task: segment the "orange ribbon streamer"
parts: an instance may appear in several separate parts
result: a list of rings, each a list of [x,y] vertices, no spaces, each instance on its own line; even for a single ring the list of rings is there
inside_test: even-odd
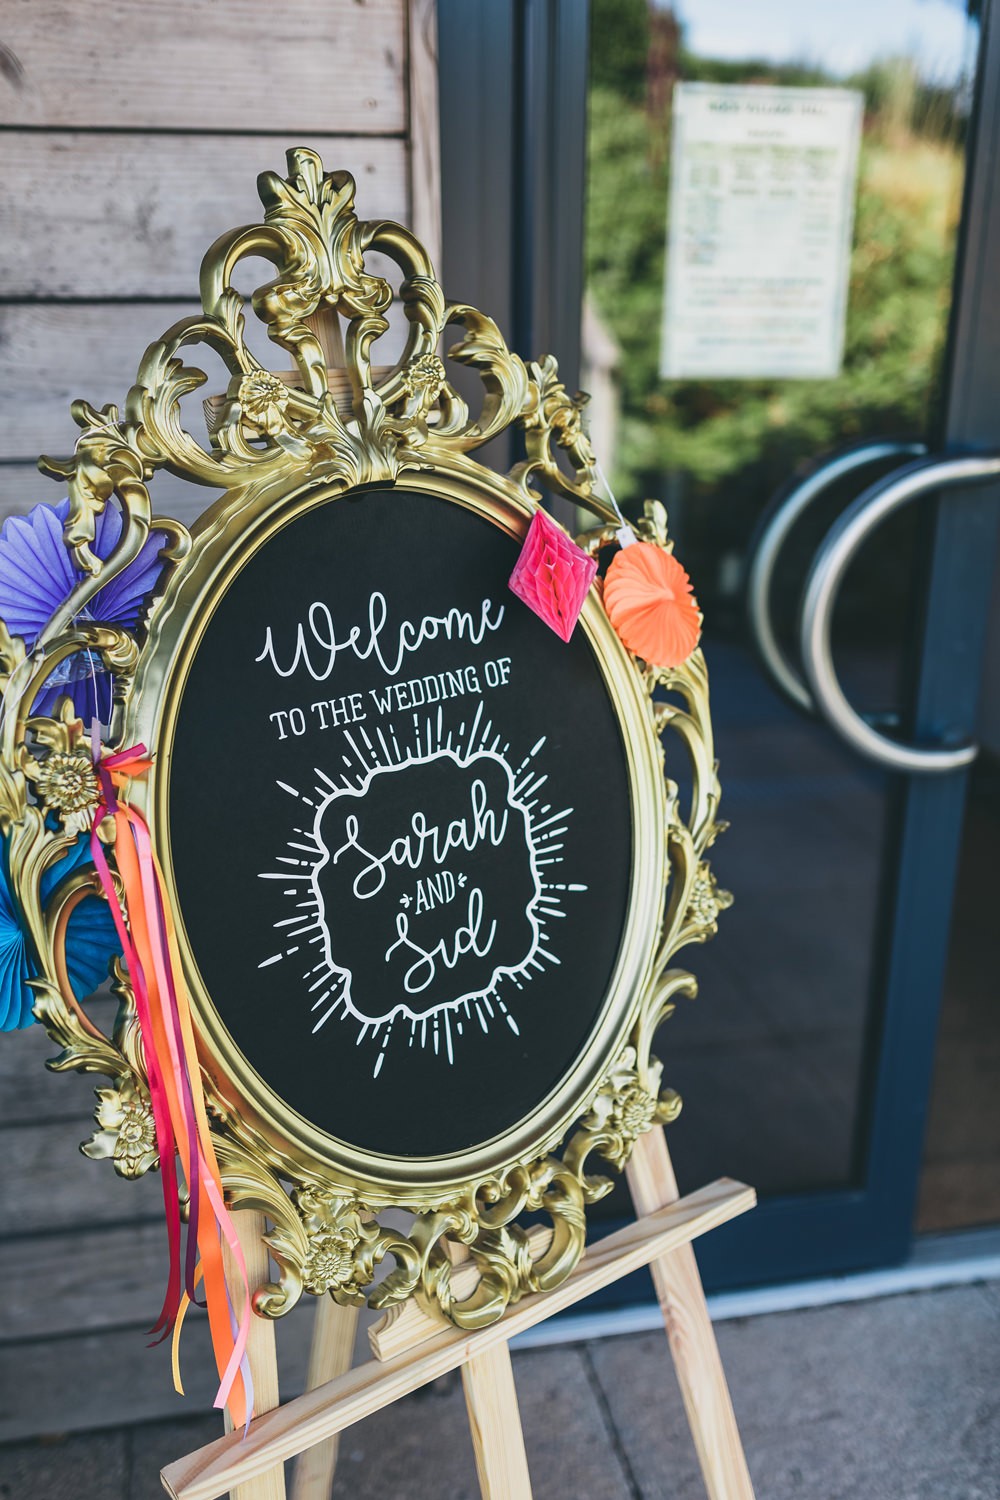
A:
[[[178,1331],[187,1303],[194,1300],[198,1281],[203,1279],[213,1349],[221,1383],[214,1405],[228,1407],[234,1427],[246,1426],[252,1413],[253,1387],[246,1352],[251,1313],[248,1272],[231,1216],[227,1210],[204,1099],[189,1000],[183,978],[175,927],[164,893],[164,882],[145,821],[119,794],[132,777],[145,774],[152,764],[143,745],[105,756],[94,765],[102,791],[91,834],[91,850],[114,917],[135,992],[164,1181],[171,1263],[164,1305],[153,1331]],[[185,1287],[182,1295],[179,1258],[180,1231],[174,1155],[179,1154],[190,1201]],[[124,890],[125,923],[97,828],[110,815],[115,822],[115,861]],[[243,1305],[237,1321],[226,1281],[222,1253],[222,1235],[229,1246],[243,1282]],[[180,1390],[175,1337],[174,1384]]]

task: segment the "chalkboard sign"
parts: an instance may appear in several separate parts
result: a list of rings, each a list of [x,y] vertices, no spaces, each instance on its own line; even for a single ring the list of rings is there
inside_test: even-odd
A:
[[[179,926],[209,1031],[219,1038],[220,1073],[279,1135],[334,1161],[442,1162],[480,1154],[534,1120],[540,1129],[574,1073],[587,1078],[627,1017],[637,958],[624,951],[642,860],[636,858],[636,754],[627,736],[630,712],[648,740],[641,692],[601,609],[592,607],[566,644],[508,589],[527,519],[487,485],[461,490],[422,476],[420,482],[340,494],[304,493],[259,538],[213,547],[185,573],[191,590],[203,570],[213,587],[194,610],[179,595],[164,611],[178,631],[168,713],[147,731],[158,746],[159,827]]]
[[[289,154],[289,177],[261,174],[265,224],[235,230],[211,247],[202,269],[202,311],[173,325],[143,356],[125,408],[75,406],[82,429],[71,461],[46,463],[68,486],[66,510],[30,521],[36,561],[65,549],[49,571],[68,588],[32,644],[16,609],[0,636],[5,713],[0,779],[7,866],[34,957],[31,994],[60,1050],[59,1065],[108,1075],[88,1155],[111,1156],[122,1175],[140,1176],[163,1157],[197,1149],[229,1205],[264,1212],[277,1282],[260,1290],[257,1309],[277,1317],[306,1290],[386,1306],[420,1290],[459,1325],[481,1327],[520,1295],[564,1281],[584,1250],[587,1208],[610,1187],[601,1165],[621,1170],[638,1136],[680,1108],[650,1048],[659,1022],[693,981],[674,965],[677,950],[712,934],[723,897],[708,865],[719,799],[698,614],[656,503],[629,528],[597,488],[597,465],[582,423],[585,398],[565,390],[553,359],[523,362],[484,313],[447,301],[422,246],[401,226],[357,219],[352,181],[303,148]],[[122,1006],[110,1037],[80,1015],[67,942],[95,906],[106,927],[117,904]],[[156,515],[148,481],[162,468],[217,495],[192,528]],[[195,363],[206,342],[228,367],[228,386],[207,401],[209,438],[190,432],[182,399],[208,378]],[[507,586],[516,563],[520,589],[566,633],[551,549],[586,600],[567,642]],[[372,363],[395,294],[376,256],[395,262],[408,339],[392,368]],[[566,497],[592,518],[578,545],[538,517],[544,490]],[[505,430],[516,430],[525,455],[506,477],[493,474],[473,455]],[[265,369],[244,338],[251,309],[295,371]],[[456,1303],[446,1240],[469,1246],[482,1280]],[[264,253],[276,274],[247,304],[232,276]],[[533,1261],[523,1214],[540,1212],[554,1231],[545,1253]],[[482,378],[478,411],[450,382],[455,360]],[[663,735],[684,760],[685,806],[666,779]],[[681,590],[689,635],[682,652],[664,623]],[[321,333],[330,347],[344,346],[344,370],[328,370]],[[406,1232],[380,1216],[395,1207],[414,1214]],[[592,560],[611,556],[605,598]]]

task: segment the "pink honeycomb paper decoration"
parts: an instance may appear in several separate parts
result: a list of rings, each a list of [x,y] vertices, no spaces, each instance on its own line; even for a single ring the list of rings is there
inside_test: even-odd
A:
[[[588,591],[597,571],[597,562],[572,541],[544,511],[538,510],[534,515],[509,582],[510,589],[564,641],[569,641],[583,606]]]

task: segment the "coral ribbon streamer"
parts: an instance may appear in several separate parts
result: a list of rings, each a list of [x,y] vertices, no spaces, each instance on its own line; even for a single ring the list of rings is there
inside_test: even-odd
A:
[[[144,774],[152,764],[143,745],[102,757],[95,765],[101,792],[91,831],[91,852],[116,925],[135,993],[137,1013],[143,1041],[163,1183],[170,1261],[165,1299],[153,1331],[164,1338],[175,1331],[174,1384],[180,1390],[175,1339],[188,1302],[196,1300],[197,1282],[203,1279],[213,1349],[220,1379],[215,1407],[228,1406],[234,1428],[247,1425],[253,1409],[253,1387],[246,1350],[251,1314],[247,1268],[232,1219],[227,1209],[204,1100],[189,1002],[183,981],[175,928],[163,891],[163,878],[144,819],[117,794],[130,778]],[[124,917],[97,827],[109,815],[115,822],[115,862],[124,890]],[[221,1236],[229,1246],[243,1282],[243,1305],[237,1321],[225,1278]],[[190,1203],[182,1290],[180,1212],[175,1158],[179,1153]]]

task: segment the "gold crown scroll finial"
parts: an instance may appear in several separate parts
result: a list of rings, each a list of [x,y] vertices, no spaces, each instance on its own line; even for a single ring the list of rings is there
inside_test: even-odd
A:
[[[515,423],[524,429],[528,458],[511,476],[526,493],[535,479],[612,522],[613,509],[595,495],[595,461],[580,420],[585,398],[566,393],[552,358],[528,364],[509,350],[495,322],[469,305],[447,303],[423,247],[406,228],[388,221],[359,221],[354,209],[355,182],[348,172],[324,173],[317,153],[301,147],[288,152],[289,178],[265,171],[257,180],[265,211],[263,223],[234,230],[218,239],[203,260],[200,278],[202,312],[178,321],[144,353],[123,413],[74,401],[72,414],[83,430],[71,461],[40,460],[43,472],[68,481],[72,511],[66,533],[80,565],[92,574],[97,561],[90,548],[96,516],[114,491],[136,512],[136,535],[126,544],[134,556],[149,518],[147,482],[160,467],[221,491],[321,477],[344,487],[396,477],[405,466],[458,461]],[[260,362],[245,341],[246,300],[232,284],[238,265],[249,256],[271,261],[276,275],[252,294],[252,311],[293,362],[295,384],[286,384]],[[208,378],[190,359],[200,344],[222,359],[230,375],[226,396],[207,447],[184,427],[179,402]],[[400,359],[379,379],[373,369],[372,350],[388,329],[393,292],[387,279],[365,268],[374,255],[387,257],[402,273],[399,299],[408,328]],[[321,343],[309,319],[328,308],[344,321],[345,367],[351,394],[349,412],[337,408]],[[464,331],[446,357],[475,370],[485,386],[481,410],[473,415],[450,381],[439,350],[451,324]],[[561,468],[551,451],[553,442],[564,451],[572,473]]]

